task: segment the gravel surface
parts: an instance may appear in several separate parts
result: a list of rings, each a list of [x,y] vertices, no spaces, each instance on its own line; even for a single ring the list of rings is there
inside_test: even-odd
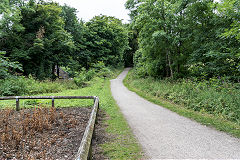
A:
[[[125,69],[117,78],[111,81],[111,88],[112,94],[133,131],[142,146],[144,151],[149,159],[240,159],[240,139],[234,138],[227,134],[200,124],[187,118],[183,117],[160,106],[154,104],[140,97],[135,93],[130,91],[123,85],[122,81],[126,75],[129,69]]]

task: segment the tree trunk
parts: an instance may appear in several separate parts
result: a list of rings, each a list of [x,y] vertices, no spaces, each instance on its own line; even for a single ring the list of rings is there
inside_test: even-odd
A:
[[[178,58],[177,71],[177,73],[180,73],[180,63]],[[180,58],[181,52],[180,48],[181,46],[181,40],[180,42],[180,46],[178,48],[178,54]]]
[[[59,78],[60,77],[59,72],[59,65],[57,64],[56,68],[57,66],[57,77]]]
[[[169,72],[168,59],[168,55],[166,53],[166,77],[169,77]]]
[[[167,51],[168,63],[170,71],[170,77],[173,78],[173,70],[171,64],[170,53],[171,52]]]
[[[55,79],[55,66],[57,65],[53,64],[52,67],[52,79]]]

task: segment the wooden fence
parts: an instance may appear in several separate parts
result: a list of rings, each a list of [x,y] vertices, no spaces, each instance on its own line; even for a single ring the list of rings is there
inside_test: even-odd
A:
[[[20,99],[51,99],[52,101],[52,107],[54,107],[54,100],[57,99],[94,99],[94,101],[96,97],[94,96],[12,96],[8,97],[0,97],[0,100],[16,100],[16,110],[18,111],[20,110],[20,106],[19,103]]]

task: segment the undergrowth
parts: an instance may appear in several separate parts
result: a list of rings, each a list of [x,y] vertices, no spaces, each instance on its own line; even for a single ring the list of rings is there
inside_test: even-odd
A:
[[[16,96],[25,95],[29,95],[45,93],[55,93],[60,92],[64,90],[71,89],[76,89],[78,88],[75,83],[71,80],[57,80],[53,81],[49,80],[41,81],[36,80],[33,78],[32,77],[26,78],[22,76],[18,76],[20,77],[13,77],[6,79],[4,79],[0,80],[0,96]]]

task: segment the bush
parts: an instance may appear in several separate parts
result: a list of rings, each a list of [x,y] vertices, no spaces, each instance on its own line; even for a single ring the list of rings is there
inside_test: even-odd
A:
[[[84,72],[80,72],[82,73],[79,73],[77,77],[74,78],[74,80],[75,84],[79,87],[84,87],[82,86],[86,85],[87,79],[86,78],[86,74],[85,76]]]
[[[107,67],[105,65],[102,61],[100,61],[97,63],[92,65],[92,66],[95,70],[97,74],[97,76],[103,78],[107,77],[111,77],[113,74],[111,70]]]
[[[94,78],[95,74],[96,74],[95,69],[90,69],[89,71],[85,73],[86,79],[88,81],[92,80]]]
[[[39,81],[36,80],[32,77],[26,78],[22,76],[17,76],[19,77],[12,77],[7,79],[1,80],[0,81],[0,95],[3,96],[25,95],[29,95],[47,93],[54,93],[62,91],[68,89],[75,89],[78,87],[71,81],[49,81],[51,80]]]
[[[78,74],[74,79],[75,84],[79,87],[83,87],[87,85],[87,82],[93,79],[95,75],[96,74],[95,69],[91,69],[88,71],[87,72],[85,68],[82,68],[82,71],[79,73]]]
[[[88,71],[84,68],[82,68],[81,72],[77,74],[77,75],[74,79],[75,84],[80,87],[83,87],[87,85],[87,81],[88,82],[94,78],[95,77],[97,77],[104,78],[109,77],[107,78],[112,77],[113,73],[108,67],[106,67],[104,63],[100,61],[101,62],[95,63],[97,64],[92,64],[92,68],[89,70]]]
[[[105,67],[101,69],[100,72],[97,73],[98,78],[99,77],[104,77],[102,78],[108,77],[108,78],[112,76],[113,75],[112,71],[108,68]]]
[[[3,80],[1,80],[0,89],[0,95],[5,96],[17,95],[21,95],[26,94],[28,90],[27,88],[28,84],[24,77],[11,77],[11,78]]]

